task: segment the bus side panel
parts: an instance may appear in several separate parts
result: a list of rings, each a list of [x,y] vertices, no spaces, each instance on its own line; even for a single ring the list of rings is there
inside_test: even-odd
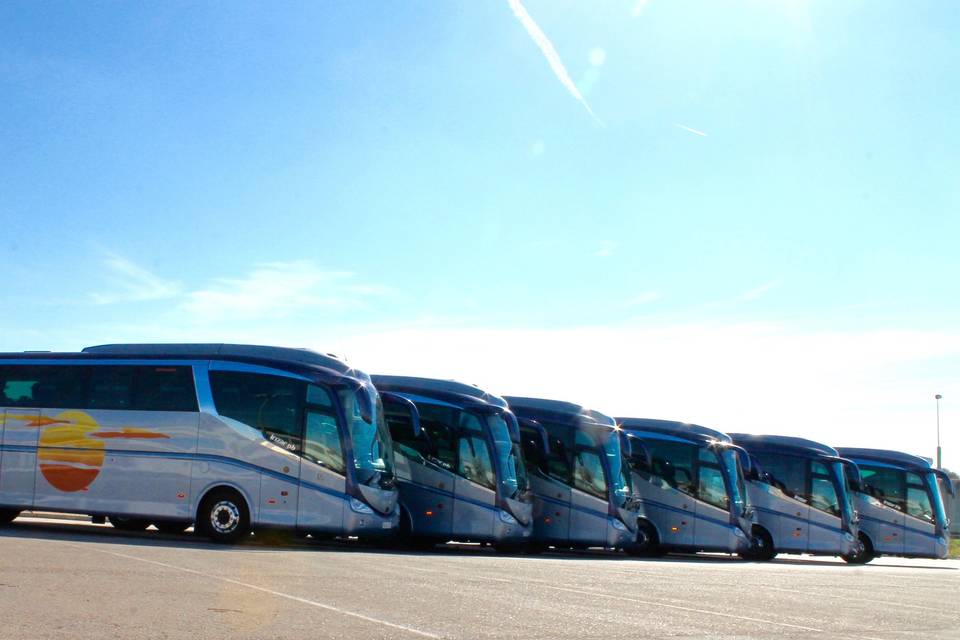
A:
[[[909,515],[904,515],[904,555],[928,557],[937,557],[936,542],[936,531],[935,524]]]
[[[192,472],[192,506],[194,514],[206,490],[218,484],[230,485],[239,488],[249,502],[251,521],[256,524],[260,518],[260,489],[262,473],[289,474],[291,469],[299,460],[298,456],[284,451],[266,440],[261,432],[237,421],[201,412],[196,458]],[[288,472],[282,471],[286,465]]]
[[[547,543],[565,544],[569,541],[570,523],[570,500],[571,488],[562,483],[539,475],[531,475],[530,480],[535,495],[534,504],[534,539]]]
[[[412,530],[415,535],[440,538],[449,540],[452,532],[454,511],[453,499],[455,487],[454,473],[427,463],[422,463],[408,459],[409,479],[405,481],[401,475],[399,483],[400,500],[412,519]]]
[[[300,482],[297,515],[297,527],[305,531],[341,532],[344,526],[344,511],[346,504],[344,497],[346,493],[346,481],[345,477],[307,458],[302,458],[300,469]]]
[[[43,410],[43,418],[51,424],[45,428],[39,442],[35,505],[42,509],[61,509],[80,512],[146,516],[175,519],[190,519],[190,460],[196,445],[198,414],[193,412],[103,410],[97,411]]]
[[[11,506],[28,508],[33,506],[38,437],[41,427],[39,410],[9,408],[5,410],[2,442],[4,450],[0,472],[0,504]]]
[[[454,538],[461,536],[468,539],[477,540],[492,540],[496,505],[496,493],[492,490],[481,486],[457,475],[455,479],[455,495],[453,520]]]
[[[608,506],[608,501],[576,489],[571,489],[570,538],[571,542],[596,546],[607,546]]]
[[[808,548],[811,552],[841,555],[851,552],[850,545],[844,540],[843,535],[841,518],[811,506],[809,510]]]
[[[735,537],[731,528],[729,511],[697,499],[695,506],[696,515],[694,535],[695,547],[707,550],[719,550],[731,552],[739,552],[738,543],[739,539]]]
[[[655,475],[652,482],[641,479],[635,482],[643,499],[647,516],[658,530],[661,544],[667,547],[692,547],[694,542],[694,524],[695,514],[693,498],[669,486]]]
[[[782,516],[779,514],[786,508],[782,503],[785,499],[784,495],[769,484],[754,479],[747,482],[748,495],[750,503],[754,508],[756,523],[769,533],[776,549],[779,551],[778,543],[782,540],[781,535],[781,530],[784,525]]]
[[[876,553],[881,554],[899,555],[904,552],[903,537],[904,514],[896,509],[882,505],[877,501],[862,494],[857,494],[857,509],[860,515],[860,528],[872,541]]]

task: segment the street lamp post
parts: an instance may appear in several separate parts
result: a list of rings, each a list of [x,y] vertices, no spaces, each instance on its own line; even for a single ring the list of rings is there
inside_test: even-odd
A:
[[[939,402],[942,397],[940,393],[935,395],[936,405],[937,429],[937,469],[941,468],[941,456],[940,433],[939,410]]]

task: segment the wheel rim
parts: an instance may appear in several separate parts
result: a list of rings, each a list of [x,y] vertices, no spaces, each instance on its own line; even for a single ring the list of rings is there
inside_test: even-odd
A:
[[[229,501],[224,500],[216,503],[210,511],[210,523],[212,528],[216,533],[223,534],[229,534],[236,530],[240,521],[240,511],[237,505]]]

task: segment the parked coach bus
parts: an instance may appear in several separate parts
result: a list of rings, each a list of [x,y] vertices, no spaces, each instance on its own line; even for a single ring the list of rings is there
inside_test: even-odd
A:
[[[629,440],[639,440],[646,450],[647,464],[638,464],[636,455],[631,457],[635,489],[643,501],[646,517],[640,521],[635,553],[652,556],[665,551],[715,551],[731,553],[747,553],[751,547],[752,510],[749,506],[738,449],[725,433],[697,425],[664,420],[618,417],[617,422]]]
[[[530,548],[537,550],[550,546],[580,548],[590,547],[629,548],[635,543],[640,506],[631,489],[631,481],[617,428],[612,418],[572,403],[523,397],[506,397],[509,406],[519,420],[534,496],[534,541]]]
[[[373,381],[384,400],[385,413],[394,443],[401,511],[400,536],[404,541],[421,547],[450,540],[488,542],[501,551],[519,551],[530,538],[532,530],[532,496],[520,447],[520,436],[516,420],[503,399],[466,384],[450,381],[410,377],[375,375]]]
[[[859,535],[862,545],[859,553],[849,558],[850,562],[865,563],[880,555],[894,555],[912,557],[945,558],[948,554],[950,542],[950,523],[945,511],[938,479],[942,481],[948,492],[953,496],[954,490],[950,479],[943,471],[934,468],[923,458],[896,451],[854,448],[837,448],[841,455],[854,461],[859,469],[859,476],[850,472],[847,477],[860,518]]]
[[[748,453],[752,463],[747,475],[748,498],[757,515],[753,526],[754,548],[744,557],[764,561],[771,560],[780,552],[853,557],[859,550],[857,519],[846,487],[844,466],[851,463],[840,458],[837,451],[820,443],[795,437],[731,434],[733,441]]]
[[[234,542],[256,527],[285,528],[318,534],[368,536],[393,533],[399,519],[391,440],[384,421],[379,397],[368,376],[335,358],[304,350],[246,345],[178,344],[174,345],[110,345],[88,348],[79,353],[0,354],[0,522],[11,522],[21,510],[69,512],[108,518],[118,528],[143,530],[152,523],[165,531],[182,531],[191,525],[215,541]]]

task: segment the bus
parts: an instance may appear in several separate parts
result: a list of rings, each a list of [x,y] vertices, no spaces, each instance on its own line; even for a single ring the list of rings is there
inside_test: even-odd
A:
[[[573,548],[601,547],[626,550],[635,543],[640,504],[633,493],[618,430],[612,418],[569,402],[522,397],[506,396],[505,400],[518,419],[533,492],[533,540],[529,548],[539,552],[549,546]]]
[[[747,476],[748,497],[756,515],[753,531],[755,545],[745,556],[751,559],[765,561],[773,559],[779,552],[850,557],[859,551],[857,519],[845,482],[845,466],[853,464],[841,458],[836,450],[824,444],[796,437],[765,435],[731,434],[732,440],[749,454],[750,460]]]
[[[516,420],[503,399],[473,386],[454,381],[374,374],[371,378],[384,400],[385,416],[393,440],[401,510],[400,539],[409,545],[424,547],[448,541],[492,543],[499,552],[519,551],[530,538],[532,530],[532,494],[520,448],[520,436]]]
[[[617,422],[627,439],[639,441],[646,450],[646,456],[630,456],[635,489],[643,501],[646,517],[639,522],[636,551],[637,555],[655,555],[670,551],[709,551],[744,554],[750,550],[753,512],[749,505],[739,450],[727,434],[699,425],[666,420],[618,417]]]
[[[848,469],[847,480],[860,518],[859,537],[862,544],[858,552],[845,559],[853,563],[865,563],[880,555],[892,555],[908,557],[947,558],[950,544],[950,523],[945,510],[939,480],[950,495],[955,495],[950,477],[940,469],[933,468],[926,459],[898,451],[856,448],[837,448],[839,454],[854,461],[859,471]]]
[[[255,528],[276,528],[328,536],[378,537],[394,533],[399,521],[392,443],[384,420],[381,401],[368,376],[336,358],[306,350],[263,346],[220,344],[130,344],[89,347],[77,353],[0,353],[0,522],[9,523],[23,510],[86,514],[125,530],[142,530],[153,524],[163,532],[182,532],[193,524],[195,531],[217,542],[237,542]]]

